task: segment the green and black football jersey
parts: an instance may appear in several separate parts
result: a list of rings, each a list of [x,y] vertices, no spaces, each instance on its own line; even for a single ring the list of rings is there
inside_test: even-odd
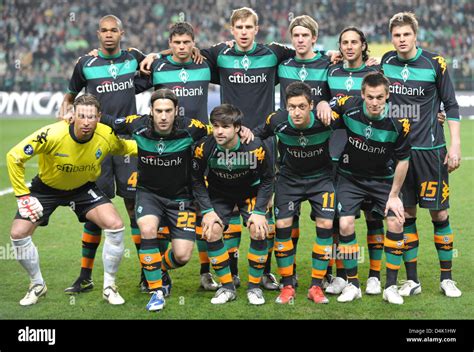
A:
[[[170,135],[161,135],[155,131],[152,125],[152,117],[148,115],[131,115],[126,117],[116,118],[106,115],[102,121],[118,133],[130,134],[137,143],[138,149],[138,175],[137,188],[144,188],[160,196],[174,200],[183,199],[192,199],[191,180],[191,169],[192,145],[197,141],[207,135],[210,128],[198,120],[185,118],[177,119]]]
[[[280,85],[280,107],[285,110],[286,106],[286,95],[285,91],[289,84],[296,82],[303,82],[311,86],[312,98],[315,105],[322,100],[328,101],[332,98],[328,83],[328,69],[330,65],[330,61],[328,57],[319,52],[318,52],[314,58],[306,60],[297,59],[297,57],[291,58],[281,63],[278,67],[278,78]]]
[[[296,128],[291,119],[287,110],[280,110],[269,115],[264,125],[262,125],[253,130],[254,134],[263,139],[273,136],[277,136],[278,140],[279,161],[280,173],[290,176],[294,175],[304,177],[316,177],[326,173],[330,173],[331,167],[331,160],[329,156],[328,143],[331,132],[331,128],[323,125],[319,120],[315,118],[316,111],[312,111],[310,123],[307,128],[303,129]]]
[[[68,92],[74,94],[80,93],[82,89],[98,98],[103,113],[118,117],[130,115],[136,113],[135,88],[134,80],[135,74],[139,68],[139,63],[146,57],[137,49],[131,48],[127,50],[121,50],[117,55],[111,56],[106,56],[101,51],[97,57],[91,56],[84,56],[80,58],[76,64],[71,78],[69,84]]]
[[[279,44],[264,45],[255,43],[251,50],[244,52],[240,51],[236,45],[232,48],[228,47],[224,42],[216,45],[209,49],[201,50],[202,55],[206,57],[212,66],[216,68],[218,75],[216,83],[221,85],[221,103],[229,103],[239,108],[244,113],[243,125],[249,128],[253,128],[263,123],[267,115],[275,110],[275,89],[278,65],[283,61],[295,56],[295,51]]]
[[[364,77],[367,73],[380,71],[380,65],[368,66],[364,64],[357,68],[346,68],[342,62],[329,67],[328,82],[331,93],[331,97],[335,97],[338,98],[346,96],[360,96],[362,83]]]
[[[344,128],[348,136],[348,141],[339,159],[338,172],[347,173],[357,176],[373,178],[392,178],[395,170],[396,161],[408,159],[410,154],[411,147],[408,138],[410,131],[410,118],[400,119],[394,119],[388,116],[389,105],[386,104],[385,112],[377,119],[368,117],[364,101],[359,97],[352,97],[348,96],[338,99],[333,99],[330,104],[333,111],[333,128]]]
[[[235,147],[231,149],[225,149],[218,145],[213,136],[208,136],[195,144],[193,156],[193,186],[194,194],[200,208],[204,214],[211,209],[212,205],[207,188],[228,195],[230,199],[246,199],[254,187],[258,189],[253,212],[264,215],[272,195],[274,174],[273,168],[268,162],[268,154],[261,140],[256,138],[248,144],[241,143],[240,139]],[[207,174],[207,187],[204,178]]]
[[[168,88],[172,90],[178,98],[178,115],[197,119],[206,124],[208,123],[207,103],[208,101],[208,87],[211,80],[211,69],[208,62],[204,61],[201,65],[191,61],[184,63],[180,63],[173,60],[171,55],[153,61],[151,68],[151,74],[143,84],[137,84],[139,92],[146,90],[152,87],[156,90],[162,88]]]
[[[347,96],[361,96],[361,89],[363,78],[367,73],[380,71],[380,65],[366,66],[364,62],[359,68],[345,68],[343,62],[335,65],[330,66],[328,76],[328,82],[332,97],[338,99]],[[337,129],[331,136],[329,144],[330,144],[330,153],[333,160],[338,162],[340,154],[341,154],[347,141],[347,135],[345,129]]]
[[[401,111],[414,111],[414,116],[410,122],[412,126],[410,137],[413,149],[436,149],[446,145],[443,127],[437,120],[437,114],[442,102],[448,119],[459,121],[459,107],[456,100],[454,88],[449,75],[446,60],[441,56],[418,48],[416,56],[409,60],[404,60],[398,56],[396,51],[391,51],[385,54],[382,59],[382,65],[383,73],[391,80],[390,91],[390,100],[392,108],[397,108]]]

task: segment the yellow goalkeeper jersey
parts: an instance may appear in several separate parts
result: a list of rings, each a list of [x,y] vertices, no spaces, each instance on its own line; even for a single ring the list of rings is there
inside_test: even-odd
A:
[[[10,150],[7,155],[7,163],[10,180],[16,197],[30,193],[25,181],[25,162],[39,154],[39,171],[38,175],[42,182],[48,186],[60,190],[73,190],[87,183],[96,181],[101,172],[101,163],[108,154],[137,156],[137,146],[135,141],[121,139],[114,134],[111,128],[99,122],[92,138],[85,142],[78,141],[73,132],[73,126],[66,122],[62,121],[41,128],[27,137]]]

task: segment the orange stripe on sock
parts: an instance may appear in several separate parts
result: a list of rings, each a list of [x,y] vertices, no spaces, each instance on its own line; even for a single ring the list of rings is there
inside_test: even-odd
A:
[[[344,265],[343,260],[339,259],[336,259],[336,268],[339,269],[344,269]]]
[[[333,264],[337,261],[332,257],[331,258],[329,261],[329,262],[328,266],[332,266],[331,267],[335,265]]]
[[[325,259],[329,259],[330,254],[331,256],[331,251],[332,247],[331,246],[323,245],[313,244],[313,253],[319,254],[321,255],[325,255],[328,257]]]
[[[200,264],[209,264],[210,262],[207,252],[199,252],[199,258]]]
[[[242,225],[238,224],[229,224],[227,230],[224,232],[225,234],[234,233],[242,232]]]
[[[370,270],[377,271],[381,271],[381,260],[370,260]]]
[[[435,243],[440,244],[449,244],[453,243],[454,237],[454,235],[452,234],[450,235],[434,235],[434,239]],[[445,241],[445,239],[448,239],[448,241]]]
[[[135,244],[141,244],[141,237],[138,233],[138,235],[132,235],[132,239]]]
[[[161,254],[158,252],[159,253],[154,253],[148,254],[150,253],[144,254],[139,254],[140,260],[143,266],[149,265],[149,264],[161,262],[162,258]]]
[[[216,264],[216,265],[224,262],[229,259],[229,255],[226,251],[225,253],[219,256],[215,257],[210,257],[211,261],[212,262]]]
[[[250,275],[249,274],[249,279],[248,277],[249,283],[258,284],[260,283],[261,279],[261,277],[254,277]]]
[[[294,247],[292,242],[291,240],[289,241],[283,242],[275,241],[274,246],[274,250],[276,251],[283,252],[292,250]]]
[[[326,274],[327,270],[318,270],[313,268],[312,271],[312,276],[313,278],[322,279]]]
[[[419,240],[419,237],[417,233],[405,233],[404,236],[404,242],[407,243],[415,242]]]
[[[400,269],[400,265],[396,266],[398,265],[394,265],[388,262],[386,262],[386,267],[393,270],[398,270]]]
[[[252,261],[256,263],[265,263],[267,259],[267,255],[256,255],[252,253],[248,253],[248,260]]]
[[[293,265],[290,266],[281,268],[278,268],[279,273],[282,277],[286,277],[294,275],[293,274]]]
[[[148,285],[151,290],[155,290],[161,288],[162,288],[162,280],[149,281],[148,279]]]
[[[102,236],[97,236],[91,235],[87,233],[84,232],[82,236],[82,241],[89,243],[96,243],[96,244],[100,243],[101,239]]]
[[[384,236],[383,234],[379,234],[377,235],[368,235],[367,238],[367,243],[370,244],[383,244],[384,242]]]
[[[157,232],[158,234],[169,235],[170,233],[169,227],[165,226],[167,227],[160,227]]]
[[[81,262],[81,267],[83,268],[92,269],[94,265],[94,259],[90,258],[82,257]]]
[[[291,238],[299,238],[300,236],[300,229],[298,228],[293,228],[291,234]]]
[[[229,273],[227,274],[226,274],[220,277],[219,278],[220,283],[224,285],[224,284],[231,283],[232,281],[232,275],[233,274]]]

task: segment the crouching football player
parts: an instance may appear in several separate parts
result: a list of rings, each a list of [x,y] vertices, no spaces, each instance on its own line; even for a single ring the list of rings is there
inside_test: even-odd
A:
[[[243,144],[239,134],[241,128],[243,113],[231,104],[224,104],[217,107],[211,112],[210,119],[213,129],[213,135],[199,141],[194,149],[193,164],[193,191],[203,215],[202,226],[203,237],[207,240],[208,256],[222,286],[211,300],[211,304],[224,304],[237,298],[229,264],[229,256],[223,241],[223,233],[229,225],[234,207],[237,207],[250,232],[250,246],[248,254],[249,272],[249,279],[247,295],[250,305],[260,305],[265,303],[260,284],[268,255],[266,237],[268,233],[268,224],[266,218],[267,206],[272,194],[273,180],[273,168],[268,163],[268,155],[261,140],[256,139],[248,144]]]

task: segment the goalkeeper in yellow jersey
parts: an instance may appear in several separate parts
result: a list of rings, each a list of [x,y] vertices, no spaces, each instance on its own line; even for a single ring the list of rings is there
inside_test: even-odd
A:
[[[40,270],[38,252],[30,237],[38,226],[46,226],[51,215],[58,206],[69,206],[81,222],[92,221],[103,229],[107,236],[103,248],[104,280],[103,298],[113,305],[123,304],[124,300],[120,295],[115,284],[115,278],[124,250],[123,236],[124,225],[116,209],[103,192],[98,189],[95,183],[101,172],[101,162],[108,154],[119,155],[137,155],[137,144],[133,141],[119,139],[108,126],[100,124],[100,102],[92,95],[86,94],[76,98],[74,105],[74,115],[71,125],[64,121],[46,126],[30,135],[10,150],[7,155],[8,172],[18,204],[18,211],[11,227],[11,240],[17,259],[30,276],[31,284],[25,297],[20,301],[20,305],[26,306],[36,304],[40,296],[45,296],[47,289]],[[29,189],[25,183],[25,162],[39,154],[39,171]]]

